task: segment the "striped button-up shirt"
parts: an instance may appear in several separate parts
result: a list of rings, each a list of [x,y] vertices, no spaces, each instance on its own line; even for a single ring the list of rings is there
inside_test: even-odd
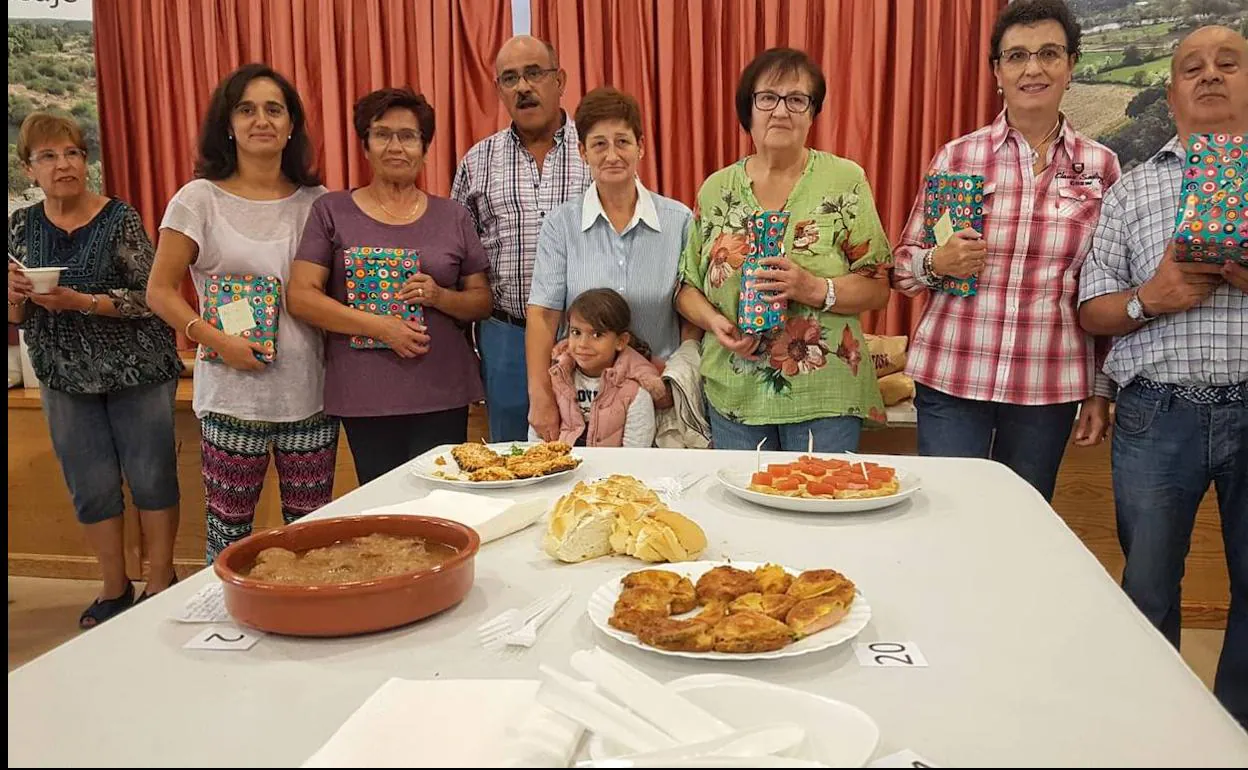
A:
[[[544,219],[558,206],[580,195],[592,183],[589,171],[579,154],[578,137],[574,123],[565,116],[565,123],[554,135],[554,146],[547,154],[540,169],[532,154],[525,148],[519,134],[510,126],[474,145],[460,162],[452,187],[452,198],[463,204],[471,214],[491,265],[490,278],[495,308],[517,318],[525,318],[525,307],[529,294],[538,237]]]
[[[650,192],[637,181],[638,199],[633,217],[621,234],[615,231],[604,212],[594,184],[581,197],[564,204],[547,217],[539,238],[529,304],[562,311],[581,293],[590,289],[604,287],[618,291],[629,303],[634,331],[662,360],[670,356],[680,344],[680,326],[673,302],[678,285],[679,264],[693,216],[690,208],[679,202]]]
[[[1119,386],[1125,386],[1138,376],[1161,383],[1198,386],[1228,386],[1248,381],[1248,300],[1245,293],[1224,281],[1204,302],[1185,312],[1164,315],[1115,340],[1103,369]],[[1175,230],[1185,152],[1176,136],[1149,160],[1129,171],[1107,197],[1092,249],[1081,277],[1080,302],[1138,287],[1155,274]]]
[[[955,397],[1021,405],[1055,404],[1083,400],[1094,392],[1108,397],[1113,390],[1107,378],[1095,376],[1094,341],[1079,327],[1077,315],[1078,279],[1100,214],[1103,195],[1118,179],[1121,170],[1114,152],[1076,132],[1066,120],[1049,150],[1046,169],[1037,175],[1033,169],[1033,154],[1024,137],[1007,123],[1004,110],[992,124],[950,142],[937,153],[929,172],[973,173],[985,176],[984,227],[988,253],[975,296],[965,298],[933,290],[911,344],[907,370],[916,381]],[[938,281],[924,270],[924,199],[920,191],[895,256],[894,286],[912,296],[931,289]]]

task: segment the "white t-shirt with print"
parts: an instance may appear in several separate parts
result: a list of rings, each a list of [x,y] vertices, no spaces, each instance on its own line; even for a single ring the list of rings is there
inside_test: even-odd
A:
[[[327,191],[323,186],[301,188],[286,198],[269,201],[253,201],[227,192],[209,180],[197,179],[182,187],[169,202],[160,228],[179,232],[197,243],[200,252],[189,270],[202,308],[207,276],[214,274],[276,275],[282,281],[282,299],[276,343],[276,360],[257,373],[237,370],[221,362],[195,362],[193,408],[198,417],[209,411],[251,421],[294,422],[313,416],[323,410],[324,359],[322,332],[294,318],[287,310],[286,294],[290,269],[312,203]]]

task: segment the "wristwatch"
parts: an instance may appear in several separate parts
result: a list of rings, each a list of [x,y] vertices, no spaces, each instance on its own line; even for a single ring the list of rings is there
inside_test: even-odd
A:
[[[822,308],[823,312],[829,312],[836,303],[837,299],[834,282],[832,278],[826,278],[826,291],[824,303]]]
[[[1140,298],[1140,290],[1136,289],[1132,293],[1129,298],[1126,305],[1126,312],[1130,319],[1141,324],[1155,319],[1156,316],[1148,316]]]

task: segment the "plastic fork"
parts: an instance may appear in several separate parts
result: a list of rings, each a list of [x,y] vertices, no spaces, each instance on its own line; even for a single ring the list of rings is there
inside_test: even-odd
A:
[[[482,624],[478,629],[478,636],[480,643],[488,649],[496,649],[503,646],[505,637],[522,629],[526,623],[540,613],[555,595],[547,595],[536,600],[523,608],[506,610],[498,616]]]
[[[532,647],[536,641],[538,631],[553,615],[557,613],[570,598],[572,594],[571,588],[564,588],[552,597],[549,605],[544,608],[524,625],[521,629],[505,636],[503,640],[504,645],[513,646]]]
[[[678,480],[680,484],[680,491],[682,494],[701,482],[701,480],[705,478],[707,474],[703,473],[691,472],[680,476]]]

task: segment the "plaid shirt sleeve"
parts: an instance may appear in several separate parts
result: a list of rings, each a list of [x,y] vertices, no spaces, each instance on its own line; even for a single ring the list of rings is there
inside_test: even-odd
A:
[[[1101,296],[1126,290],[1132,287],[1130,276],[1130,257],[1124,220],[1126,205],[1129,194],[1124,184],[1117,184],[1110,189],[1104,202],[1089,254],[1081,270],[1079,304]]]
[[[1098,368],[1094,376],[1093,391],[1093,395],[1112,400],[1116,398],[1117,389],[1116,385],[1103,371]]]
[[[465,156],[458,165],[452,186],[451,198],[460,203],[469,211],[479,237],[482,231],[475,198],[472,194],[472,185],[471,178],[470,157]]]
[[[1095,370],[1093,386],[1093,395],[1103,397],[1112,400],[1116,398],[1117,386],[1109,376],[1105,374],[1102,367],[1106,356],[1112,344],[1112,337],[1095,337]],[[1121,168],[1116,155],[1105,177],[1104,183],[1112,193],[1121,177]],[[1089,261],[1096,248],[1096,240],[1094,239],[1089,256]],[[1105,222],[1107,211],[1103,209],[1100,223]],[[1080,302],[1084,299],[1082,295],[1082,275],[1081,277],[1081,293]]]
[[[924,215],[924,185],[920,184],[911,212],[894,255],[892,278],[893,287],[908,296],[916,296],[936,286],[939,280],[924,268],[925,256],[933,250],[923,246],[925,238]],[[939,150],[929,166],[928,175],[941,171],[948,162],[948,145]]]

